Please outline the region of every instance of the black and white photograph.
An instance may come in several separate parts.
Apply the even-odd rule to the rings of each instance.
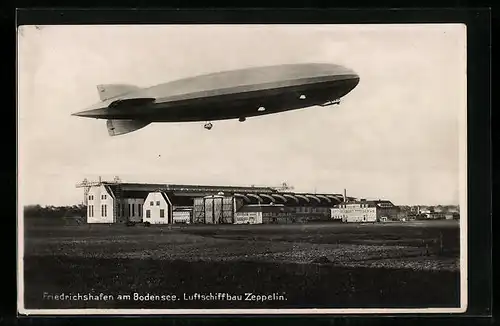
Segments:
[[[17,27],[18,246],[18,312],[25,315],[140,314],[270,314],[461,313],[467,309],[467,45],[465,24],[218,24],[29,25]]]

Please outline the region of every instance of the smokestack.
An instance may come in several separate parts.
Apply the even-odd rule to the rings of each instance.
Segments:
[[[99,183],[101,183],[102,182],[101,177],[100,175],[99,177]]]
[[[346,190],[345,188],[344,190],[343,197],[343,201],[346,202],[347,201]]]

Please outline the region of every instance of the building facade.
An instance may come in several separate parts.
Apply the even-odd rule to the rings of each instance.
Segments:
[[[234,217],[236,210],[236,198],[233,196],[224,195],[223,193],[218,193],[220,194],[194,198],[193,203],[193,215],[194,223],[205,224],[232,224],[235,222]]]
[[[192,214],[193,208],[180,207],[178,208],[174,208],[173,213],[173,223],[176,224],[188,224],[192,223]]]
[[[87,197],[87,223],[113,223],[117,222],[115,214],[115,200],[114,195],[112,189],[105,185],[101,185],[96,187],[92,187],[88,192]]]
[[[172,203],[168,197],[163,191],[159,191],[149,193],[144,202],[143,209],[143,214],[142,221],[146,223],[153,224],[173,224],[173,207]]]
[[[263,217],[263,208],[258,205],[247,205],[249,206],[244,206],[240,208],[237,212],[235,212],[234,224],[262,224],[263,222],[262,215]]]
[[[117,217],[116,221],[120,223],[133,222],[137,223],[142,222],[143,214],[144,198],[126,198],[118,199],[114,198],[117,202],[117,212],[116,217]]]
[[[81,187],[85,187],[87,207],[87,223],[132,223],[147,222],[152,224],[190,223],[209,224],[274,223],[305,223],[311,221],[330,221],[330,209],[346,200],[356,200],[354,198],[339,194],[296,193],[281,189],[262,187],[179,185],[175,184],[153,184],[113,182],[102,182],[86,183]],[[251,208],[257,206],[261,208]]]
[[[366,222],[381,222],[389,220],[394,220],[398,219],[399,210],[392,202],[385,200],[378,200],[374,201],[361,200],[359,201],[353,201],[337,204],[331,210],[331,217],[333,220],[337,220],[348,223],[355,222],[361,223]]]

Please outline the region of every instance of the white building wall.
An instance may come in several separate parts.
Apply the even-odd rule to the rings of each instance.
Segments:
[[[160,192],[153,192],[148,194],[148,195],[144,202],[143,211],[142,222],[148,222],[151,224],[169,224],[172,218],[171,216],[171,210],[172,206],[170,202],[165,200],[165,199]],[[163,218],[161,216],[163,212]]]
[[[88,193],[87,216],[87,223],[114,223],[114,200],[112,196],[108,193],[103,185],[91,187]]]
[[[342,207],[336,207],[331,209],[331,217],[337,220],[341,220],[345,222],[377,222],[377,208],[366,204],[342,204]]]
[[[173,223],[184,223],[189,224],[191,220],[191,213],[190,211],[182,210],[180,211],[173,211]]]
[[[235,224],[262,224],[263,221],[262,216],[262,212],[236,212],[234,217],[235,217],[234,225]]]

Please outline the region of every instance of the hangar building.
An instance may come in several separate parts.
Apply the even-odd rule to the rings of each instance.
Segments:
[[[85,182],[76,186],[85,188],[85,202],[87,206],[87,223],[111,223],[148,222],[152,224],[191,223],[211,224],[246,223],[301,223],[313,220],[331,220],[331,208],[345,200],[356,200],[341,194],[325,194],[299,193],[280,190],[270,187],[208,186],[196,185],[129,183],[118,181],[107,182],[99,180],[98,182]]]

